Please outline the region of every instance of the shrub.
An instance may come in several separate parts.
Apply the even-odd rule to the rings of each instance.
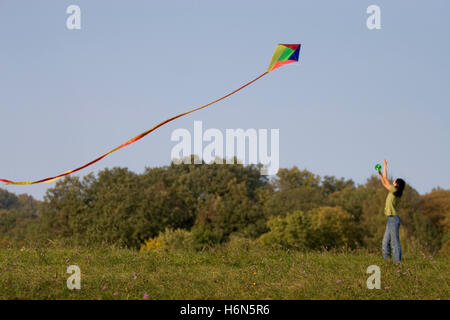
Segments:
[[[170,250],[168,251],[177,250],[187,250],[193,248],[193,237],[192,233],[183,229],[179,229],[173,230],[166,227],[165,231],[159,233],[157,237],[146,240],[141,246],[140,252],[143,252],[161,250]]]
[[[309,211],[308,214],[311,220],[311,226],[312,230],[311,234],[310,245],[311,249],[316,249],[324,247],[329,248],[347,247],[354,248],[360,243],[361,233],[361,229],[350,214],[339,206],[335,207],[322,207]]]
[[[184,229],[176,229],[174,230],[166,228],[164,232],[160,232],[157,238],[160,243],[164,249],[173,250],[180,250],[191,249],[193,246],[193,237],[192,233]]]
[[[155,237],[156,238],[151,238],[147,240],[141,245],[140,252],[144,252],[153,251],[159,250],[161,247],[161,242]]]
[[[226,247],[231,250],[236,251],[249,251],[250,247],[254,246],[254,240],[249,238],[243,237],[237,234],[231,234],[229,240],[224,247]]]
[[[411,225],[410,238],[416,239],[420,245],[420,250],[432,253],[436,253],[441,248],[442,242],[442,236],[439,229],[436,225],[432,223],[431,219],[424,215],[418,212],[417,212],[412,215],[412,221]]]
[[[352,248],[356,247],[360,240],[361,234],[361,230],[350,214],[340,207],[320,207],[309,211],[306,213],[297,210],[283,217],[271,217],[267,224],[270,230],[268,233],[262,235],[258,240],[262,244],[268,246],[279,246],[285,248],[291,248],[303,250],[312,249],[348,247]]]
[[[224,238],[228,240],[224,235],[223,230],[218,228],[214,228],[208,225],[199,224],[193,227],[192,230],[193,240],[195,249],[199,250],[206,247],[215,245],[224,242]]]
[[[309,216],[300,210],[297,210],[284,217],[277,216],[269,218],[267,225],[270,230],[269,232],[262,235],[258,240],[262,244],[268,246],[277,246],[287,248],[306,249],[310,247],[309,240],[311,236],[311,222]]]

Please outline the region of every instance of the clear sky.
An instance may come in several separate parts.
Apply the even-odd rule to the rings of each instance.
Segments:
[[[44,0],[38,1],[0,0],[0,178],[15,180],[36,180],[56,175],[83,164],[169,117],[222,96],[265,71],[277,43],[302,43],[300,62],[280,68],[234,96],[214,106],[170,123],[138,142],[81,171],[80,175],[116,166],[127,167],[140,174],[147,167],[168,165],[174,143],[169,139],[175,128],[193,129],[193,120],[202,120],[204,128],[280,129],[280,166],[305,168],[317,174],[349,178],[361,184],[374,172],[374,164],[387,158],[389,172],[396,177],[402,177],[422,194],[436,187],[450,188],[450,2],[446,0],[422,1],[345,0],[341,1],[238,1],[186,0],[168,1]],[[71,3],[81,7],[81,30],[68,30],[66,9]],[[381,7],[381,30],[368,30],[366,9],[371,3]],[[51,183],[31,186],[3,187],[12,192],[30,194],[40,200]]]

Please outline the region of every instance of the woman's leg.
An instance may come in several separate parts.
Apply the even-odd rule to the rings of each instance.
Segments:
[[[395,262],[401,262],[401,246],[399,236],[399,234],[400,218],[397,214],[396,216],[392,217],[393,218],[391,230],[391,238],[393,250],[393,257]]]
[[[391,239],[391,233],[389,225],[389,216],[388,219],[386,223],[386,228],[382,243],[382,250],[383,256],[385,260],[389,259],[391,255],[391,249],[390,245]]]

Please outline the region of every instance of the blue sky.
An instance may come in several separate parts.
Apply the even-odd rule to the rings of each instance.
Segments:
[[[302,43],[300,62],[280,68],[234,96],[210,108],[168,124],[135,144],[119,151],[84,171],[80,175],[114,166],[127,167],[136,172],[143,172],[144,168],[169,164],[171,150],[175,144],[169,139],[175,128],[193,129],[193,120],[202,120],[204,128],[251,128],[280,129],[280,166],[305,168],[317,174],[349,178],[361,184],[372,174],[375,163],[388,159],[390,173],[396,177],[402,177],[422,194],[436,187],[450,188],[450,110],[450,18],[450,1],[283,1],[281,6],[271,1],[193,1],[106,1],[102,0],[40,1],[0,0],[0,134],[2,138],[0,157],[0,177],[13,180],[35,180],[59,174],[83,164],[169,117],[222,96],[265,71],[277,43]],[[4,187],[10,192],[30,194],[40,199],[51,184]],[[71,3],[81,7],[81,30],[68,30],[66,9]],[[368,30],[366,9],[371,3],[381,7],[381,30]]]

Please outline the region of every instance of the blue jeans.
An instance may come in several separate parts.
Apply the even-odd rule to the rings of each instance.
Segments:
[[[401,248],[399,236],[399,228],[401,221],[398,215],[393,216],[388,216],[387,221],[386,228],[382,244],[382,248],[383,256],[385,260],[389,259],[391,256],[391,243],[393,250],[393,258],[395,262],[401,262]]]

